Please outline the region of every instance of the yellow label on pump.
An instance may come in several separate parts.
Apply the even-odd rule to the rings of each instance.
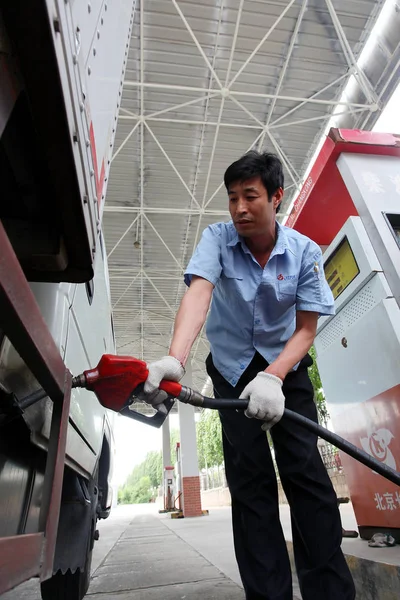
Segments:
[[[354,279],[360,272],[353,253],[347,238],[344,239],[327,261],[324,266],[325,276],[335,300],[344,290]]]

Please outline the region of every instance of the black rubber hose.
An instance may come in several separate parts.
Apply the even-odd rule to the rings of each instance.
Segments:
[[[25,397],[19,401],[18,400],[19,407],[23,410],[34,404],[48,395],[41,387],[40,389],[36,391]]]
[[[225,399],[204,397],[204,400],[202,406],[203,408],[218,409],[225,409],[223,408],[232,409],[245,410],[248,405],[248,400],[232,399]]]
[[[283,416],[301,425],[318,436],[332,444],[359,462],[372,469],[388,480],[400,486],[400,473],[382,463],[342,437],[326,429],[317,423],[299,414],[286,408]],[[203,408],[222,409],[227,408],[231,409],[245,410],[248,404],[248,400],[232,399],[215,399],[204,397]]]
[[[332,444],[359,462],[372,469],[388,480],[400,486],[400,473],[391,468],[385,464],[380,462],[353,444],[341,437],[318,424],[299,414],[285,408],[284,415],[293,421],[304,426],[306,428]]]

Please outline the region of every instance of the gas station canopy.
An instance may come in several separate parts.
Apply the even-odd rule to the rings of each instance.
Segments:
[[[343,129],[371,129],[397,84],[400,70],[400,15],[390,1],[384,6],[378,27],[365,47],[382,8],[382,2],[373,0],[204,0],[199,1],[142,0],[137,6],[132,37],[127,54],[127,66],[103,222],[109,263],[112,300],[118,352],[150,361],[165,354],[168,350],[174,317],[184,290],[183,271],[204,229],[211,223],[230,219],[222,179],[226,167],[250,148],[274,151],[284,163],[286,195],[279,218],[285,222],[295,198],[307,180],[307,168],[327,127],[332,124]],[[209,350],[203,331],[193,349],[193,387],[201,390],[206,380],[203,362]],[[324,218],[319,209],[312,215],[315,220]]]

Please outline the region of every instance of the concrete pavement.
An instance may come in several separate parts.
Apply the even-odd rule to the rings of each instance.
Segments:
[[[211,508],[209,516],[190,519],[172,520],[169,515],[158,515],[156,505],[117,506],[108,520],[99,522],[100,540],[95,544],[92,565],[93,576],[87,600],[192,600],[245,600],[233,550],[230,507]],[[342,546],[352,570],[358,592],[356,600],[398,600],[400,596],[400,547],[376,549],[368,547],[367,542],[357,539],[344,539]],[[41,600],[38,580],[33,580],[2,596],[0,600]],[[281,523],[291,552],[290,514],[288,505],[280,505]],[[351,505],[341,505],[342,525],[347,529],[357,529]],[[294,582],[294,600],[299,600],[301,596],[296,582]]]
[[[192,519],[172,520],[163,515],[164,523],[177,535],[188,544],[196,548],[197,551],[219,569],[225,575],[239,586],[242,587],[241,581],[234,553],[231,520],[231,514],[230,507],[225,507],[215,508],[210,509],[210,513],[207,517]],[[293,585],[294,600],[300,600],[301,596],[299,588],[295,578]]]
[[[117,506],[108,520],[99,522],[100,539],[95,545],[92,567],[93,576],[87,596],[87,600],[245,600],[234,556],[229,508],[212,509],[211,515],[192,519],[172,520],[169,515],[158,515],[156,505]],[[1,596],[1,600],[41,600],[38,580],[32,580]],[[293,600],[299,600],[300,596],[297,590]]]
[[[157,513],[147,511],[147,514],[137,514],[95,573],[88,594],[88,600],[104,600],[104,595],[111,600],[164,600],[175,600],[186,597],[198,600],[206,598],[228,600],[242,600],[244,594],[237,584],[228,579],[221,571],[199,553],[197,549],[179,537],[165,524],[167,521],[158,517]]]

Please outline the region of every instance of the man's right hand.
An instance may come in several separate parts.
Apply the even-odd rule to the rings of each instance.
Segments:
[[[167,412],[164,402],[168,397],[167,393],[159,389],[160,382],[164,379],[177,382],[181,380],[185,373],[184,367],[177,359],[172,356],[165,356],[157,361],[148,364],[148,369],[149,373],[146,381],[144,385],[144,394],[141,399],[150,404],[159,411],[166,414]]]

